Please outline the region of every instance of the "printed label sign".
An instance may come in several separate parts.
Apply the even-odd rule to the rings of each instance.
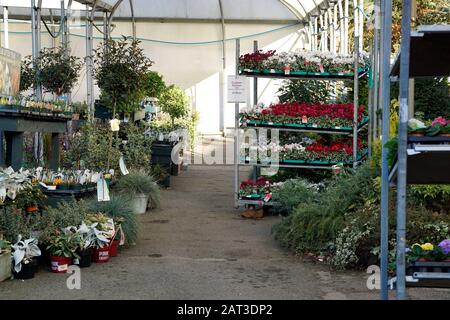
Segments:
[[[242,103],[246,102],[246,88],[245,77],[235,76],[228,76],[228,103]]]

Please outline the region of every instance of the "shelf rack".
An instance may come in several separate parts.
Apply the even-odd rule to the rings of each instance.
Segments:
[[[419,77],[450,76],[450,65],[445,62],[450,60],[450,26],[445,25],[425,26],[419,26],[415,31],[411,29],[411,1],[402,2],[402,22],[400,51],[390,69],[390,63],[392,16],[392,1],[386,1],[384,9],[385,15],[382,27],[382,43],[384,47],[380,55],[381,72],[382,76],[380,81],[383,116],[383,132],[382,139],[383,143],[389,141],[390,107],[390,82],[397,79],[400,84],[400,111],[397,161],[390,171],[387,159],[387,152],[384,147],[382,160],[381,203],[381,240],[380,248],[381,254],[381,270],[380,275],[381,283],[380,298],[388,300],[388,263],[389,245],[388,241],[389,233],[389,190],[390,182],[395,182],[397,194],[396,213],[396,251],[396,283],[397,299],[402,300],[406,298],[406,285],[410,276],[406,276],[406,217],[407,185],[414,183],[441,184],[450,184],[450,173],[448,169],[448,164],[450,160],[450,146],[447,137],[408,137],[407,126],[409,106],[411,102],[409,98],[409,79]],[[428,273],[423,275],[419,272],[414,280],[419,282],[431,277],[436,281],[448,280],[448,274],[444,280],[441,275]]]
[[[283,131],[319,133],[322,134],[339,134],[353,137],[353,160],[351,164],[355,169],[367,155],[362,156],[358,154],[358,132],[369,123],[369,119],[364,119],[363,123],[358,123],[358,111],[359,103],[358,98],[359,90],[359,79],[368,74],[368,69],[363,69],[359,67],[359,55],[358,37],[355,37],[354,61],[354,72],[350,74],[338,73],[340,74],[304,72],[290,72],[289,74],[279,71],[271,71],[239,70],[240,44],[240,40],[236,38],[236,66],[235,75],[253,78],[254,83],[253,90],[254,103],[258,100],[258,78],[287,79],[319,80],[330,81],[353,81],[354,88],[353,93],[354,114],[353,127],[348,130],[328,128],[316,128],[312,127],[294,128],[291,126],[272,125],[259,123],[250,124],[243,127],[239,118],[239,103],[235,103],[235,129],[234,162],[235,175],[234,184],[234,190],[235,208],[245,204],[266,205],[270,205],[260,200],[248,200],[240,199],[239,194],[240,179],[239,170],[241,166],[253,166],[253,180],[257,180],[258,170],[261,167],[274,166],[270,164],[252,163],[242,163],[240,159],[240,131],[250,128],[266,128]],[[328,170],[332,170],[334,165],[295,164],[277,163],[277,167]],[[254,40],[254,51],[258,51],[258,42]]]

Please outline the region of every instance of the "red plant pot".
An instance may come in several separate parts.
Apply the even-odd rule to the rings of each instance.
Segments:
[[[117,256],[118,248],[120,242],[119,240],[115,240],[113,241],[112,242],[112,243],[109,248],[109,256],[111,257],[115,257]]]
[[[51,270],[52,272],[57,273],[66,273],[68,270],[68,268],[71,264],[72,260],[71,258],[56,256],[50,256]]]
[[[105,263],[109,261],[110,255],[110,247],[108,246],[106,246],[102,248],[95,248],[93,252],[93,258],[92,260],[96,263]]]
[[[26,212],[31,213],[38,211],[38,206],[36,205],[32,205],[30,206],[26,206],[25,209]]]

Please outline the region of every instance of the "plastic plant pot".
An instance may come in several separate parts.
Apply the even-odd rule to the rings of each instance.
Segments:
[[[80,251],[78,251],[78,255],[81,257],[78,260],[78,266],[81,268],[85,268],[90,267],[92,262],[93,251],[91,248]]]
[[[72,260],[71,258],[56,256],[50,256],[51,270],[54,273],[66,273],[68,269],[68,268],[71,264]]]
[[[109,246],[106,246],[102,248],[95,248],[93,251],[93,256],[92,260],[96,263],[104,263],[108,262],[110,257],[109,253],[110,249]]]
[[[36,205],[30,205],[25,207],[25,211],[28,213],[33,213],[38,211],[38,206]]]
[[[117,257],[118,253],[118,248],[120,241],[118,240],[113,240],[109,248],[109,256],[112,257]]]
[[[145,214],[147,210],[147,205],[149,196],[144,194],[136,194],[134,197],[133,202],[134,212],[137,214]]]
[[[37,264],[35,260],[33,259],[28,263],[26,264],[22,263],[22,267],[20,271],[18,272],[13,271],[14,278],[17,279],[25,280],[34,278],[36,272],[37,266]]]
[[[9,251],[1,254],[0,255],[0,282],[10,278],[11,276],[11,255]]]

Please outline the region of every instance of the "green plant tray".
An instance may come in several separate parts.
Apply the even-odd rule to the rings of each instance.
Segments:
[[[281,162],[286,163],[300,164],[304,164],[307,162],[304,160],[284,160]]]
[[[262,195],[258,194],[251,194],[249,195],[239,197],[242,199],[249,200],[261,199],[262,197]]]
[[[302,124],[280,123],[261,122],[255,121],[250,121],[246,124],[252,126],[263,126],[276,127],[297,128],[309,128],[313,130],[335,130],[336,132],[345,131],[345,132],[349,131],[353,131],[353,127],[312,127],[312,124]],[[369,117],[365,116],[363,120],[358,124],[358,128],[360,128],[367,124],[369,121]],[[243,123],[243,121],[240,122]]]
[[[284,71],[279,70],[275,70],[272,72],[269,70],[263,70],[263,73],[266,74],[284,74]]]

